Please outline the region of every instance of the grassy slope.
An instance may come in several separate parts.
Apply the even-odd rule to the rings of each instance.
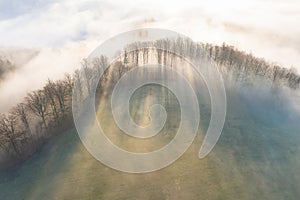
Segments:
[[[137,175],[118,172],[107,167],[98,162],[85,150],[78,137],[74,128],[58,136],[52,140],[38,153],[21,165],[9,170],[0,172],[0,199],[146,199],[250,199],[279,199],[300,199],[300,150],[299,146],[300,138],[296,129],[282,125],[270,124],[262,120],[258,121],[241,102],[237,95],[228,93],[228,112],[226,125],[223,133],[217,145],[209,156],[202,160],[197,159],[197,155],[203,135],[201,130],[195,142],[181,158],[169,167],[153,173]],[[207,121],[206,110],[202,108],[202,118]],[[122,139],[123,145],[132,148],[132,140],[126,145]],[[169,128],[173,128],[172,124],[168,123]],[[107,119],[106,112],[102,116]]]

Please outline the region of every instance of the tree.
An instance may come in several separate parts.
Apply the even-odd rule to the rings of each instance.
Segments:
[[[41,118],[46,129],[47,127],[46,118],[48,102],[47,98],[44,91],[43,90],[39,90],[28,94],[26,98],[28,108],[37,116]]]
[[[64,82],[67,88],[69,94],[71,95],[72,93],[74,82],[74,77],[73,77],[69,74],[65,74]]]
[[[83,84],[81,78],[80,71],[78,70],[76,70],[74,74],[74,88],[75,88],[73,97],[74,97],[73,101],[75,101],[77,103],[82,100],[83,95],[82,86]]]
[[[65,82],[61,81],[57,81],[54,88],[54,93],[59,103],[60,110],[63,115],[65,114],[66,106],[66,97],[68,93],[68,89],[66,85],[65,86]]]
[[[85,79],[88,92],[89,97],[91,94],[91,90],[92,90],[91,86],[93,79],[93,71],[89,66],[88,60],[86,59],[84,59],[82,63],[82,70],[83,68],[84,77]]]
[[[18,104],[14,109],[14,113],[15,111],[16,116],[18,116],[23,124],[26,130],[26,133],[30,133],[31,135],[31,131],[29,123],[27,114],[26,105],[23,103]]]
[[[56,91],[56,87],[54,83],[49,79],[48,80],[48,81],[45,87],[44,88],[44,93],[47,98],[47,100],[50,104],[52,109],[53,116],[55,121],[58,123],[59,121],[58,117],[59,117],[56,104],[55,97]]]
[[[12,148],[15,153],[19,156],[21,155],[17,145],[18,135],[17,133],[16,135],[15,125],[16,127],[17,116],[13,114],[9,114],[8,116],[2,115],[0,119],[0,131],[2,134],[2,139],[5,140],[10,143]]]
[[[1,149],[3,149],[8,155],[9,153],[9,147],[8,142],[9,144],[9,139],[6,132],[5,132],[0,128],[0,145]],[[0,126],[1,128],[2,121],[2,117],[0,120]]]
[[[126,68],[125,70],[125,67],[122,62],[118,62],[116,63],[115,64],[116,68],[117,66],[118,79],[120,79],[125,72]]]

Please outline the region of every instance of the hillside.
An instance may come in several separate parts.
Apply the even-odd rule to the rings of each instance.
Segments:
[[[273,119],[267,118],[257,119],[258,110],[253,110],[253,107],[245,105],[244,100],[233,91],[228,91],[228,115],[224,131],[218,143],[211,154],[204,159],[199,160],[197,155],[207,123],[209,112],[202,108],[202,124],[197,138],[194,143],[182,157],[169,167],[153,173],[136,175],[123,173],[110,169],[94,159],[82,145],[74,128],[54,138],[36,154],[24,163],[0,173],[0,199],[184,199],[262,199],[278,200],[287,199],[298,199],[300,195],[298,188],[300,187],[300,149],[299,125],[295,122],[278,120],[274,123],[275,117],[281,117],[282,113],[267,109],[262,109],[258,111],[272,113]],[[122,142],[123,146],[132,148],[132,141],[115,136],[114,141]],[[137,100],[145,95],[141,94],[136,96]],[[115,129],[111,124],[107,124],[110,129]],[[170,128],[173,124],[166,124]],[[107,118],[105,112],[103,117]]]
[[[27,125],[20,133],[26,133],[32,126],[36,132],[31,132],[30,138],[49,141],[32,156],[24,162],[8,169],[0,171],[0,199],[184,199],[261,199],[279,200],[286,199],[299,199],[300,177],[300,141],[299,130],[300,108],[298,103],[300,78],[294,71],[272,65],[262,59],[255,58],[251,55],[228,46],[215,46],[207,44],[193,43],[186,40],[171,41],[161,40],[155,42],[157,49],[146,50],[143,44],[134,44],[128,46],[127,52],[106,71],[97,88],[97,117],[103,125],[109,139],[122,148],[132,151],[140,152],[156,149],[166,144],[174,137],[173,133],[178,127],[180,112],[178,102],[173,94],[154,84],[146,86],[143,90],[137,90],[132,97],[130,111],[134,120],[141,124],[149,123],[148,113],[150,105],[158,102],[165,106],[168,116],[165,126],[159,134],[148,141],[140,141],[124,135],[113,120],[109,102],[111,90],[122,73],[125,66],[140,65],[148,62],[148,55],[154,53],[155,61],[160,64],[176,63],[181,64],[178,58],[166,51],[161,51],[161,44],[173,49],[179,48],[188,58],[202,58],[206,56],[215,61],[224,78],[227,100],[227,113],[225,125],[219,141],[210,154],[203,159],[198,159],[198,153],[211,117],[210,104],[204,81],[190,79],[200,91],[196,94],[200,101],[201,121],[196,140],[184,155],[173,164],[156,172],[144,174],[127,174],[108,168],[93,158],[83,146],[74,127],[68,123],[62,129],[59,121],[66,121],[66,116],[71,115],[71,85],[75,84],[76,87],[84,81],[90,83],[95,80],[97,70],[101,69],[105,58],[101,57],[88,69],[88,62],[83,62],[83,73],[75,72],[71,83],[67,79],[56,82],[49,81],[44,89],[31,93],[28,97],[48,98],[50,89],[60,89],[65,92],[60,94],[59,98],[43,102],[43,106],[48,109],[45,116],[35,116],[33,121],[33,111],[29,111]],[[83,88],[79,85],[83,94],[89,92],[89,88]],[[137,52],[129,50],[136,45],[140,48]],[[62,106],[58,106],[61,99],[65,100]],[[75,101],[85,101],[79,98],[82,94]],[[39,120],[39,124],[30,124]],[[29,138],[23,141],[35,141]],[[68,131],[56,131],[64,129]]]

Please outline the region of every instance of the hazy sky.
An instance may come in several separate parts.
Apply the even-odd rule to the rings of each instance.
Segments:
[[[263,57],[268,60],[286,67],[294,67],[300,70],[300,1],[285,0],[266,0],[260,1],[256,0],[236,1],[232,0],[220,1],[215,0],[173,1],[164,0],[130,1],[121,0],[113,1],[105,0],[101,1],[91,0],[87,1],[81,0],[0,0],[0,47],[37,49],[41,52],[23,67],[18,73],[11,75],[8,80],[0,85],[0,95],[1,101],[9,100],[16,95],[26,93],[29,89],[38,88],[47,77],[59,77],[65,72],[69,72],[78,67],[81,59],[87,55],[104,40],[121,32],[143,27],[149,27],[164,28],[176,31],[186,35],[197,41],[222,44],[223,42],[234,45],[240,49],[250,52],[259,57]],[[15,90],[11,92],[10,85],[14,85]],[[8,106],[2,103],[0,110]]]

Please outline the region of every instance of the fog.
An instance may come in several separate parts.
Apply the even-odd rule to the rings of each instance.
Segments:
[[[80,67],[80,63],[83,56],[87,56],[88,54],[89,45],[83,43],[75,44],[75,43],[60,49],[55,49],[49,48],[41,50],[37,55],[27,62],[22,66],[16,69],[13,73],[9,73],[1,83],[0,81],[0,100],[1,98],[0,112],[4,112],[8,111],[11,107],[22,101],[22,100],[26,93],[36,89],[40,89],[44,85],[48,78],[53,79],[57,79],[62,78],[66,73],[70,73],[76,69]]]
[[[48,77],[56,79],[62,77],[66,72],[70,72],[79,67],[81,59],[88,56],[101,42],[118,33],[133,29],[147,27],[171,29],[186,35],[196,41],[213,43],[220,45],[224,42],[263,58],[271,62],[287,67],[293,67],[300,70],[300,41],[299,37],[300,29],[300,1],[273,1],[269,0],[261,1],[256,0],[220,2],[216,0],[208,1],[160,1],[156,0],[150,1],[101,1],[65,0],[61,1],[51,0],[44,1],[32,0],[22,1],[15,0],[11,1],[0,1],[0,43],[1,49],[9,48],[20,49],[32,49],[40,53],[23,63],[17,63],[22,66],[13,74],[9,74],[0,85],[0,112],[4,112],[21,100],[27,92],[42,86]]]

